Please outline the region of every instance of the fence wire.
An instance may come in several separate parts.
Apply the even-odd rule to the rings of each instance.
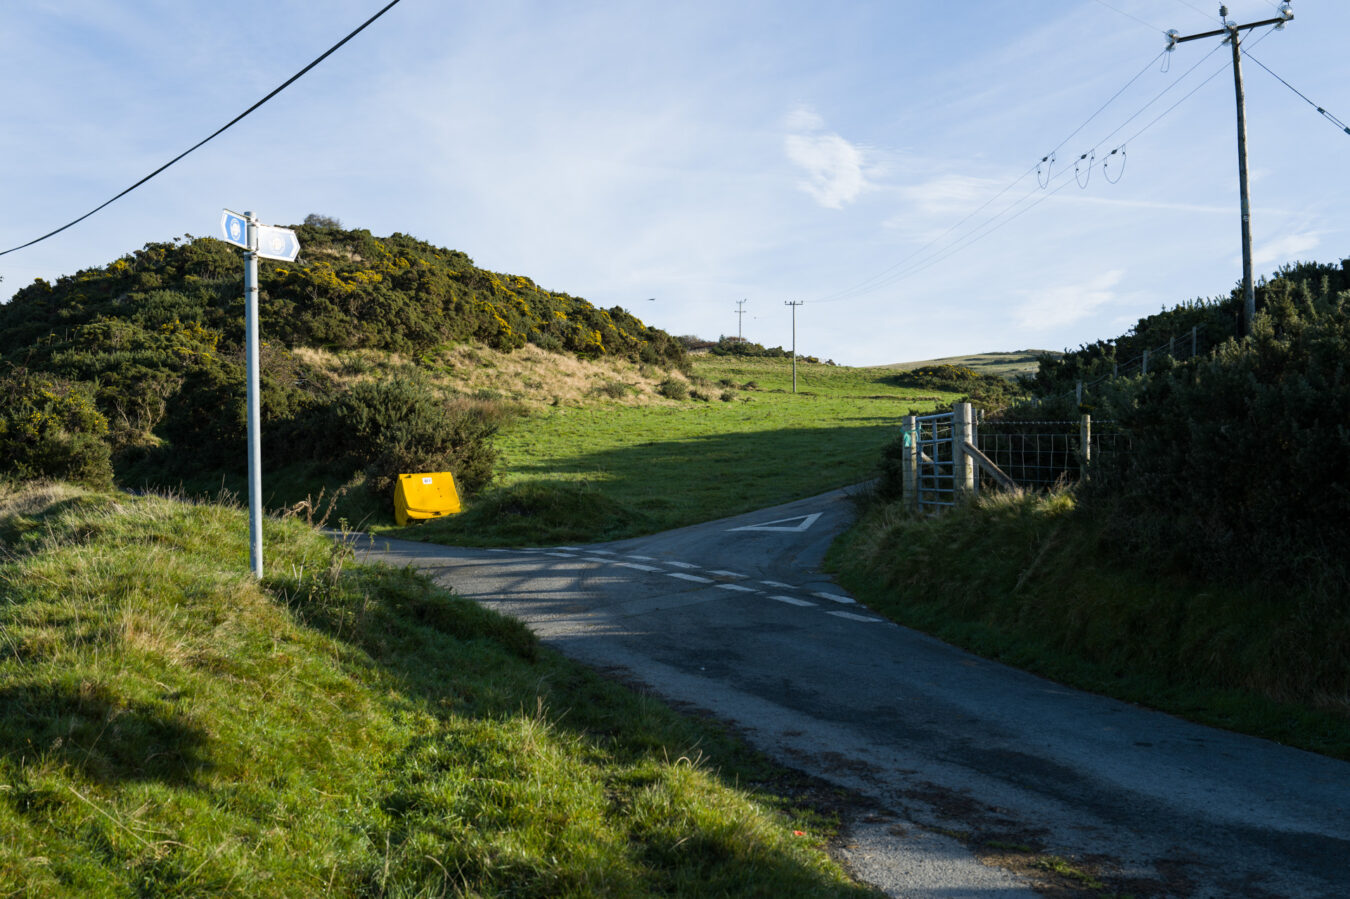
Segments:
[[[1082,478],[1085,463],[1101,459],[1108,454],[1130,451],[1130,437],[1112,421],[1092,421],[1085,454],[1081,420],[1061,421],[985,421],[977,424],[975,444],[1001,470],[1022,488],[1030,490],[1046,490],[1060,485],[1074,483]],[[997,489],[997,484],[988,473],[980,471],[980,489]]]

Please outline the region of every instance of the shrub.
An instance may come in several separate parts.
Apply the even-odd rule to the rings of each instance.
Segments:
[[[689,387],[687,382],[681,379],[671,377],[664,380],[657,385],[657,392],[663,397],[674,400],[683,400],[688,398],[689,394]]]
[[[338,398],[320,414],[318,423],[326,437],[323,452],[367,472],[366,486],[378,497],[388,498],[399,473],[423,471],[451,471],[462,494],[474,494],[492,479],[496,454],[489,441],[510,411],[499,403],[468,399],[444,400],[428,386],[416,380],[389,380],[359,383]]]
[[[1345,413],[1350,404],[1350,292],[1291,290],[1267,292],[1267,311],[1258,315],[1251,338],[1225,343],[1212,356],[1138,380],[1137,394],[1115,412],[1133,436],[1133,451],[1104,457],[1084,494],[1084,505],[1107,520],[1114,545],[1162,559],[1206,577],[1260,579],[1276,590],[1302,583],[1350,596],[1350,569],[1343,551],[1350,541],[1350,432]]]
[[[12,367],[0,377],[0,464],[8,475],[21,479],[50,478],[70,481],[94,487],[107,487],[112,479],[107,420],[97,411],[91,390],[83,384],[55,379]]]

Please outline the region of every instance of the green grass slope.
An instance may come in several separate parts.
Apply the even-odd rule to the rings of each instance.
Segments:
[[[246,521],[238,508],[32,485],[0,496],[0,895],[470,896],[863,895],[823,853],[821,822],[792,816],[747,785],[778,775],[720,733],[690,722],[541,648],[524,627],[434,587],[412,572],[353,565],[346,551],[295,519],[266,521],[267,570],[260,584],[246,574]]]
[[[936,517],[915,516],[895,505],[875,504],[831,550],[830,561],[844,586],[876,612],[975,652],[1086,689],[1160,709],[1210,725],[1260,736],[1350,760],[1350,610],[1324,595],[1295,589],[1273,592],[1258,584],[1228,585],[1202,581],[1142,558],[1132,565],[1109,552],[1101,523],[1077,508],[1071,493],[1046,495],[994,495]]]
[[[465,514],[412,526],[399,532],[402,536],[456,545],[520,545],[619,539],[728,516],[809,496],[873,478],[880,449],[897,435],[901,417],[914,407],[931,408],[960,394],[893,385],[894,371],[798,363],[798,394],[791,393],[791,361],[783,359],[703,356],[695,360],[690,379],[677,376],[690,399],[638,406],[603,402],[538,409],[505,427],[494,442],[499,454],[497,485],[469,504]]]

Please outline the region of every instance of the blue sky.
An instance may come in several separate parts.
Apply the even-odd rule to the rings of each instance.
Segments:
[[[860,366],[980,351],[1069,347],[1120,333],[1141,316],[1190,298],[1226,293],[1241,276],[1233,88],[1228,51],[1213,39],[1180,45],[1164,72],[1163,29],[1189,34],[1217,27],[1217,4],[1202,0],[1047,0],[1040,2],[520,2],[406,1],[248,119],[96,216],[41,244],[0,258],[0,298],[30,282],[105,263],[150,241],[217,233],[221,209],[254,210],[264,222],[291,224],[316,211],[379,234],[400,231],[468,253],[479,265],[633,312],[674,334],[736,334],[736,300],[745,299],[744,336],[772,346],[791,342],[790,300],[806,302],[797,311],[798,351]],[[20,244],[88,211],[246,109],[383,5],[371,0],[292,1],[11,0],[0,7],[0,121],[0,250]],[[1256,272],[1269,274],[1286,261],[1350,257],[1350,138],[1249,59],[1245,64]],[[1282,31],[1249,33],[1250,53],[1330,112],[1350,121],[1350,2],[1294,0],[1295,21]],[[1243,23],[1276,15],[1270,0],[1230,0],[1230,18]],[[1038,187],[1035,163],[1058,146],[1047,189]],[[1216,71],[1218,75],[1153,125],[1154,118]],[[1146,104],[1198,63],[1167,95]]]

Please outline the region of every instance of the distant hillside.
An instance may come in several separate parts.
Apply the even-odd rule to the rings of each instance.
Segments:
[[[991,374],[1011,379],[1023,374],[1031,375],[1037,372],[1041,356],[1057,357],[1063,354],[1056,351],[1029,349],[1010,352],[996,352],[890,364],[879,367],[903,370],[944,365],[951,365],[969,368],[981,374]]]

